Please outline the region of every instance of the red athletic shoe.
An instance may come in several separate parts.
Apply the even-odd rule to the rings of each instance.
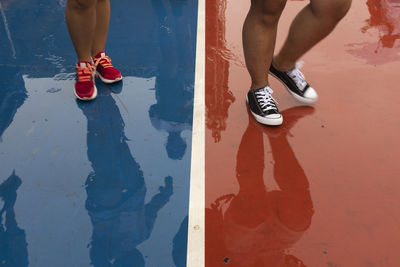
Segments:
[[[95,85],[94,73],[95,69],[92,63],[90,62],[85,61],[81,61],[76,64],[76,78],[75,89],[74,91],[77,98],[84,101],[92,100],[92,99],[96,98],[97,94],[97,89]]]
[[[96,71],[101,81],[108,84],[117,82],[122,80],[122,76],[119,70],[118,70],[111,64],[111,60],[106,54],[104,51],[100,51],[93,59],[95,63]]]

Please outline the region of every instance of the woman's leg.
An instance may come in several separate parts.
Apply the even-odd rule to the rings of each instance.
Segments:
[[[292,23],[288,36],[281,50],[274,59],[274,65],[280,70],[289,70],[293,68],[297,60],[315,45],[322,40],[329,34],[330,34],[338,23],[345,15],[349,9],[351,4],[351,0],[311,0],[309,4],[298,14]]]
[[[91,52],[96,28],[96,8],[97,0],[68,0],[66,7],[66,20],[70,36],[76,51],[77,55],[79,61],[90,61],[92,54]]]
[[[250,9],[243,27],[243,43],[246,65],[252,80],[251,89],[259,88],[268,85],[268,70],[271,63],[276,39],[277,27],[280,16],[286,4],[286,0],[252,0]]]
[[[92,56],[94,56],[98,53],[105,50],[109,26],[110,18],[110,4],[109,0],[97,0],[96,15],[96,19],[97,17],[95,32],[93,41],[91,51]]]

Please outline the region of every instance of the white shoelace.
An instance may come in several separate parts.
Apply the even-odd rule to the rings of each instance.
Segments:
[[[302,90],[306,87],[307,84],[304,74],[299,70],[303,67],[304,63],[303,61],[300,61],[296,63],[295,67],[291,70],[286,72],[294,81],[299,89]]]
[[[272,96],[273,91],[272,89],[268,87],[264,87],[263,89],[256,92],[255,93],[257,99],[263,111],[265,112],[269,110],[277,110],[276,103],[275,99]]]

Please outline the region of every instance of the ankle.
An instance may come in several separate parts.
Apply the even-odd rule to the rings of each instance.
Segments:
[[[92,57],[90,56],[83,56],[79,55],[78,58],[78,62],[90,62],[92,61]]]
[[[281,71],[288,71],[294,68],[296,63],[294,62],[284,60],[281,56],[277,55],[273,57],[272,63],[276,69],[277,69]]]
[[[251,90],[253,91],[257,89],[269,86],[269,85],[268,81],[267,83],[263,82],[265,83],[252,83],[250,89]]]

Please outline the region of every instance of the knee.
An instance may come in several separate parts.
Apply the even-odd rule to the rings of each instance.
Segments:
[[[72,8],[76,10],[83,11],[91,8],[95,8],[97,3],[97,0],[68,0],[68,5]]]
[[[322,17],[326,19],[331,23],[333,24],[337,24],[347,13],[350,9],[352,0],[336,0],[334,1],[326,1],[322,8],[318,10],[315,10],[318,12],[318,16]]]
[[[332,16],[334,20],[340,21],[348,12],[351,6],[352,0],[341,0],[339,1],[333,1],[332,8]]]
[[[251,3],[251,7],[250,11],[254,14],[258,14],[257,15],[262,21],[264,23],[268,24],[277,22],[279,19],[281,14],[285,7],[287,0],[252,0]]]

